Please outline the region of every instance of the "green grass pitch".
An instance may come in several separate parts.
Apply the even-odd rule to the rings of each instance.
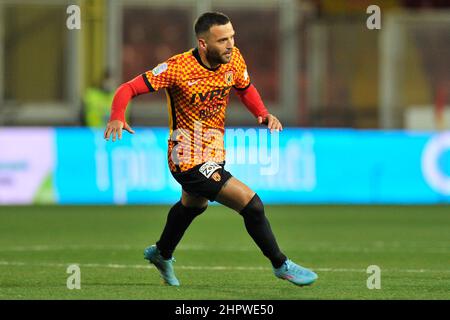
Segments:
[[[0,207],[0,299],[259,299],[450,299],[450,206],[266,206],[266,211],[281,249],[293,260],[316,271],[319,275],[318,281],[310,287],[298,287],[274,277],[270,265],[246,232],[241,217],[223,206],[212,206],[191,225],[176,252],[175,270],[182,285],[178,288],[163,286],[156,270],[143,259],[143,249],[157,240],[165,222],[168,206],[54,206],[12,207]],[[81,271],[81,289],[67,290],[67,266],[78,263]],[[367,268],[370,264],[381,267],[381,289],[367,289]]]

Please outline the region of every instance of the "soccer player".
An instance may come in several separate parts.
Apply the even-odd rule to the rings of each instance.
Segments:
[[[279,248],[264,211],[263,203],[257,194],[246,185],[234,177],[225,169],[224,134],[225,110],[228,102],[230,91],[234,89],[242,102],[255,117],[258,124],[264,124],[271,130],[283,130],[279,120],[267,111],[255,87],[251,84],[245,61],[238,48],[234,46],[234,30],[229,18],[224,14],[216,12],[208,12],[203,14],[196,20],[194,28],[198,47],[174,56],[154,68],[121,85],[117,90],[113,99],[111,115],[104,134],[105,140],[121,138],[123,129],[133,134],[133,130],[125,120],[125,108],[132,97],[165,88],[167,94],[170,130],[170,137],[168,143],[168,160],[169,168],[173,176],[182,187],[181,199],[170,209],[165,226],[158,241],[144,250],[144,258],[156,266],[166,284],[176,286],[180,284],[174,272],[172,254],[192,220],[207,209],[208,201],[216,201],[238,212],[243,218],[246,230],[266,257],[270,260],[275,276],[300,286],[312,284],[318,278],[314,272],[296,264],[286,257]]]

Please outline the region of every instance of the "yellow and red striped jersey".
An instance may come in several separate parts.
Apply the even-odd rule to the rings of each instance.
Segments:
[[[229,99],[229,94],[232,87],[238,90],[246,89],[250,84],[250,80],[245,61],[237,47],[233,47],[231,61],[214,69],[209,68],[202,63],[197,48],[174,56],[142,75],[150,91],[162,89],[166,90],[170,132],[168,154],[170,171],[185,171],[201,163],[208,161],[221,162],[225,161],[224,138],[224,129],[226,109]]]

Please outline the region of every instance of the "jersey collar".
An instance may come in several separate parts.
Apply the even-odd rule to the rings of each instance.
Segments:
[[[210,68],[203,63],[202,61],[197,47],[192,51],[193,55],[201,66],[206,69],[210,71],[216,71],[222,66],[220,65],[215,68]]]

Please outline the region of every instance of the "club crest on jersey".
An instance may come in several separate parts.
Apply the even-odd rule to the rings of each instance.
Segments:
[[[231,86],[233,83],[233,71],[229,71],[225,73],[225,81],[227,85]]]
[[[207,161],[199,168],[199,172],[203,174],[206,178],[210,178],[211,175],[216,171],[222,167],[216,163],[211,161]]]
[[[155,67],[152,71],[152,73],[154,76],[158,76],[160,74],[164,72],[168,69],[168,67],[167,63],[162,63]]]

